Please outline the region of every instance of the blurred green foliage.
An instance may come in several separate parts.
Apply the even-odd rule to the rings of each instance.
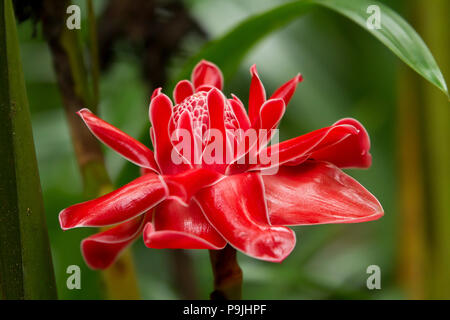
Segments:
[[[280,140],[286,139],[333,123],[342,117],[355,117],[363,123],[371,136],[373,165],[369,170],[354,170],[348,171],[379,199],[385,210],[385,216],[378,221],[361,224],[296,227],[298,243],[293,253],[281,264],[262,262],[239,254],[239,260],[244,273],[244,297],[250,299],[381,299],[406,297],[396,281],[398,224],[395,128],[396,124],[397,74],[401,62],[387,49],[364,30],[347,19],[325,10],[315,10],[267,38],[255,47],[244,60],[235,76],[226,85],[224,92],[237,94],[243,101],[247,101],[250,79],[248,68],[256,62],[267,92],[271,93],[286,80],[301,72],[305,80],[299,86],[280,127]],[[60,298],[85,299],[101,298],[99,273],[88,269],[82,260],[78,242],[72,240],[89,235],[92,231],[85,229],[63,232],[59,227],[57,216],[60,210],[83,199],[81,182],[47,46],[38,27],[35,38],[32,24],[28,21],[19,26],[22,58],[32,117],[33,127],[59,294]],[[143,126],[148,126],[147,111],[149,100],[148,89],[142,79],[138,62],[125,50],[118,48],[116,61],[109,71],[101,75],[99,108],[102,118],[136,138]],[[211,38],[216,38],[246,17],[285,2],[270,0],[190,0],[185,3]],[[139,238],[133,246],[142,297],[148,299],[179,299],[179,293],[171,278],[172,261],[167,250],[149,250]],[[189,251],[195,265],[196,278],[200,291],[199,298],[207,298],[212,288],[212,275],[207,251]],[[66,267],[74,263],[82,267],[82,290],[71,290],[66,289]],[[366,268],[373,264],[380,266],[382,273],[382,290],[368,290],[366,286]],[[126,161],[105,147],[108,171],[114,179]],[[383,1],[404,17],[407,0]],[[202,44],[196,40],[183,43],[183,49],[189,54],[195,53]],[[83,15],[82,34],[87,37],[85,1],[74,1],[81,5]],[[179,72],[183,62],[182,58],[173,60],[172,74]],[[101,11],[106,1],[95,1],[97,12]],[[127,181],[135,177],[129,174]]]

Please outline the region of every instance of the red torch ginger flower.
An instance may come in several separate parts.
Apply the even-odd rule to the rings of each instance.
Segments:
[[[377,199],[355,180],[343,172],[341,168],[368,168],[371,163],[369,136],[363,126],[355,119],[343,119],[330,126],[277,144],[267,145],[284,113],[287,105],[302,78],[299,74],[283,85],[268,99],[255,66],[251,68],[250,96],[247,113],[242,102],[236,96],[227,100],[222,92],[223,78],[220,70],[211,62],[201,61],[192,72],[192,80],[179,81],[173,93],[175,104],[157,88],[152,96],[149,111],[154,152],[128,135],[102,120],[85,108],[77,112],[95,136],[128,160],[141,167],[142,176],[114,191],[101,197],[63,209],[59,216],[61,228],[115,226],[82,240],[82,252],[87,263],[92,268],[103,269],[112,264],[123,249],[130,245],[141,233],[147,248],[221,249],[228,243],[249,256],[267,261],[280,262],[288,256],[295,246],[296,240],[294,232],[286,226],[332,223],[350,223],[374,220],[383,216],[383,210]],[[252,131],[265,131],[266,136],[250,135]]]

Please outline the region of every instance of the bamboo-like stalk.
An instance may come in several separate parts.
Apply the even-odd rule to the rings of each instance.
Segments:
[[[427,298],[440,299],[450,299],[450,274],[447,269],[450,264],[450,184],[450,106],[447,97],[411,72],[402,69],[400,80],[398,124],[399,165],[400,179],[400,254],[398,275],[408,298],[421,299]],[[447,15],[450,9],[448,1],[437,0],[431,5],[425,2],[416,0],[410,3],[408,7],[419,31],[435,56],[445,77],[450,75],[450,64],[448,58],[450,51],[450,26]]]
[[[242,286],[243,276],[242,271],[238,264],[235,249],[228,244],[223,250],[209,250],[210,254],[210,258],[214,279],[214,290],[210,295],[211,300],[238,300],[242,299]]]
[[[85,194],[87,198],[97,197],[113,189],[111,181],[107,173],[100,145],[76,114],[78,110],[84,107],[88,107],[95,111],[97,107],[98,84],[94,84],[91,91],[88,85],[88,74],[85,66],[81,47],[76,30],[68,30],[65,25],[65,11],[70,1],[44,0],[43,5],[43,12],[42,16],[44,33],[52,55],[56,75],[68,121],[78,163],[83,180]],[[130,252],[125,252],[109,269],[102,272],[106,291],[108,299],[138,299],[139,295],[132,257]],[[98,76],[95,72],[99,62],[93,62],[93,82],[98,81]],[[91,25],[91,37],[95,32],[95,26]]]
[[[429,269],[426,231],[427,225],[423,162],[422,152],[423,148],[421,119],[420,86],[420,81],[413,71],[402,65],[398,79],[397,125],[396,129],[398,186],[398,219],[397,223],[399,227],[398,242],[398,266],[397,273],[400,284],[408,299],[424,299],[427,295],[426,274]]]
[[[439,299],[450,299],[450,274],[449,270],[450,262],[450,128],[450,104],[448,98],[427,84],[423,82],[424,114],[425,132],[426,143],[424,153],[426,159],[427,181],[427,188],[429,197],[430,233],[430,245],[431,259],[433,266],[429,273],[430,285],[430,298]],[[417,9],[420,14],[420,24],[419,28],[423,33],[425,39],[439,64],[444,75],[448,79],[450,75],[450,23],[448,17],[450,10],[450,3],[446,0],[435,0],[432,4],[424,1],[417,1]]]
[[[30,114],[21,64],[15,18],[11,0],[3,0],[0,5],[0,147],[0,298],[7,299],[57,299],[56,287],[49,242],[37,163],[32,132]]]

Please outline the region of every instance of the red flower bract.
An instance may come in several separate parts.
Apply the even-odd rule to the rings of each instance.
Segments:
[[[377,219],[383,215],[383,210],[376,198],[357,182],[339,169],[350,167],[368,168],[371,163],[369,136],[362,125],[354,119],[343,119],[328,127],[267,147],[265,142],[245,143],[238,130],[245,135],[250,130],[272,130],[276,128],[301,78],[299,74],[283,85],[268,99],[255,66],[250,69],[252,78],[247,113],[242,102],[236,96],[226,99],[222,92],[223,78],[220,70],[211,62],[201,61],[193,70],[191,82],[187,80],[179,81],[173,93],[175,104],[157,88],[152,96],[149,111],[154,152],[136,140],[92,114],[88,109],[82,109],[78,113],[95,136],[128,160],[141,167],[142,176],[122,187],[99,198],[66,208],[58,215],[62,229],[86,226],[93,227],[115,225],[109,229],[84,239],[81,250],[88,265],[96,270],[106,268],[113,263],[119,254],[142,233],[147,248],[220,249],[228,244],[250,256],[267,261],[280,262],[288,256],[295,246],[295,233],[286,225],[362,222]],[[205,156],[213,144],[212,129],[226,138],[213,153],[219,161],[207,162]],[[183,156],[178,144],[182,130],[187,133],[189,152]],[[259,160],[263,152],[275,157],[268,163]],[[244,161],[252,155],[256,156],[256,162]],[[236,152],[232,146],[245,146]],[[275,168],[275,174],[263,174]],[[174,155],[178,155],[181,161],[174,161]]]

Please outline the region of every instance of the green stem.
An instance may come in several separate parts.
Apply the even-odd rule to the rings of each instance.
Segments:
[[[242,286],[243,276],[242,271],[238,264],[235,249],[228,244],[223,250],[210,250],[210,259],[212,267],[214,279],[214,290],[210,295],[211,300],[240,300],[242,297]]]
[[[0,3],[0,112],[0,169],[0,297],[6,299],[56,299],[57,295],[44,209],[37,163],[32,132],[30,114],[21,64],[15,19],[11,0],[5,0]]]

